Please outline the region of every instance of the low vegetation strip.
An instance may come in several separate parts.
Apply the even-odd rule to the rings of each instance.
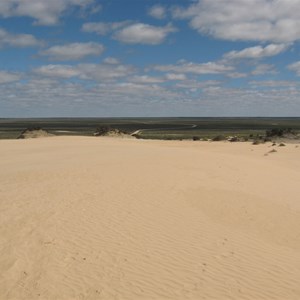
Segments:
[[[0,119],[0,139],[14,139],[19,137],[24,130],[32,128],[39,128],[45,130],[49,134],[59,135],[86,136],[102,135],[101,130],[109,128],[111,130],[116,131],[109,134],[116,136],[125,135],[133,135],[138,138],[147,139],[179,140],[183,139],[198,140],[207,140],[256,141],[260,142],[277,139],[298,139],[300,130],[300,118],[73,118],[71,119]]]

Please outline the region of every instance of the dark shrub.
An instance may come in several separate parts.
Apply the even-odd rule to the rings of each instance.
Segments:
[[[111,129],[110,127],[106,126],[100,126],[102,127],[98,127],[96,130],[95,135],[97,136],[101,136],[107,134]]]
[[[241,140],[236,136],[233,136],[235,137],[231,137],[230,139],[227,139],[231,142],[237,142]]]
[[[291,129],[293,128],[274,128],[270,130],[267,130],[266,132],[266,136],[269,137],[281,137],[285,135],[286,134],[294,134],[293,130]]]
[[[264,142],[272,142],[272,139],[269,137],[265,137],[264,140]]]
[[[262,143],[261,140],[254,140],[252,144],[254,145],[258,145]]]
[[[226,140],[226,137],[222,135],[219,135],[215,137],[211,140],[214,141],[222,141]]]

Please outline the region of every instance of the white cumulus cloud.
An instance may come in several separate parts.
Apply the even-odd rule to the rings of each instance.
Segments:
[[[0,71],[0,84],[8,83],[13,82],[20,80],[21,76],[19,73],[10,72],[6,71]]]
[[[238,51],[231,51],[225,54],[223,58],[230,59],[238,59],[249,58],[258,59],[260,58],[274,56],[279,54],[283,52],[288,48],[288,44],[270,44],[264,47],[262,46],[257,46],[246,48],[242,50]]]
[[[74,7],[78,7],[82,9],[90,8],[92,11],[95,10],[95,1],[93,0],[2,0],[0,3],[0,16],[5,17],[23,16],[32,18],[35,20],[35,24],[42,25],[54,25],[58,23],[61,16],[67,9]]]
[[[257,75],[272,74],[276,74],[276,70],[274,65],[268,64],[260,64],[255,67],[255,69],[250,73],[253,75]]]
[[[37,39],[32,35],[30,34],[16,34],[10,33],[5,30],[0,28],[0,47],[6,46],[19,47],[31,47],[38,46],[42,44],[42,42]]]
[[[186,8],[177,8],[172,11],[175,18],[186,18],[190,20],[190,26],[201,33],[211,35],[217,38],[229,40],[269,41],[278,43],[287,42],[293,42],[300,39],[300,0],[221,0],[197,0],[197,2],[192,4]]]
[[[80,73],[75,67],[67,65],[44,65],[33,70],[34,73],[38,75],[43,76],[57,78],[66,78],[64,79],[75,77],[80,75]]]
[[[157,84],[143,84],[128,82],[101,82],[88,86],[81,82],[71,82],[63,80],[58,80],[39,78],[34,77],[23,84],[16,82],[0,85],[0,113],[6,112],[5,117],[15,117],[22,116],[26,117],[67,116],[115,116],[179,116],[272,116],[293,116],[300,108],[300,92],[299,85],[291,88],[284,86],[280,87],[276,82],[276,87],[271,86],[257,89],[253,86],[242,88],[234,88],[224,87],[222,82],[212,81],[194,81],[180,82],[173,86],[161,86]]]
[[[81,64],[77,66],[77,69],[80,73],[80,78],[82,79],[100,81],[112,81],[116,80],[120,78],[124,78],[136,72],[134,67],[130,65],[118,64]]]
[[[102,54],[104,50],[104,46],[101,44],[93,42],[89,42],[87,43],[74,43],[63,45],[59,45],[53,46],[45,50],[41,51],[40,50],[40,55],[47,56],[51,59],[54,60],[60,61],[71,60],[76,60],[81,59],[87,56],[93,56]]]
[[[298,62],[293,63],[289,65],[288,64],[288,69],[296,73],[298,77],[299,75],[300,77],[300,61],[296,61]]]
[[[283,87],[288,88],[295,88],[299,87],[299,82],[294,81],[278,80],[265,80],[261,81],[251,81],[250,80],[249,85],[255,88],[259,87],[274,88],[278,88],[278,89]]]
[[[97,35],[105,35],[110,33],[127,25],[128,25],[129,21],[124,21],[120,22],[94,22],[84,23],[82,26],[81,31],[86,32],[99,34]]]
[[[113,57],[108,57],[104,59],[103,62],[107,64],[111,64],[113,65],[120,64],[120,62],[117,58]]]
[[[148,10],[148,14],[153,17],[157,19],[164,19],[166,15],[166,8],[163,6],[158,4],[153,6]]]
[[[124,43],[133,44],[143,44],[156,45],[161,44],[165,40],[169,33],[175,32],[176,30],[172,25],[168,25],[163,27],[154,26],[142,23],[138,23],[127,26],[122,29],[115,32],[114,38]]]
[[[151,76],[145,75],[139,75],[137,76],[133,76],[133,77],[128,79],[129,82],[143,84],[154,84],[166,82],[165,81],[163,78]]]
[[[180,81],[182,80],[186,80],[186,78],[187,78],[185,74],[172,73],[168,73],[165,75],[166,79],[171,80],[175,80],[176,82],[176,80]]]
[[[184,73],[188,73],[200,75],[205,74],[218,74],[230,72],[234,71],[234,67],[232,66],[225,65],[221,63],[215,62],[211,62],[203,63],[199,64],[191,62],[187,62],[183,61],[173,65],[157,65],[153,66],[153,69],[157,71],[166,72]]]
[[[98,64],[89,63],[85,64],[79,64],[74,66],[70,65],[45,65],[37,68],[33,70],[33,73],[43,77],[58,78],[67,79],[74,78],[78,78],[83,80],[102,81],[112,81],[116,80],[120,78],[124,78],[135,73],[135,69],[132,65],[114,64]]]

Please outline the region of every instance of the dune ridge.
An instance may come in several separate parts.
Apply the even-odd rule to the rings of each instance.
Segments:
[[[33,140],[0,140],[0,270],[0,299],[236,299],[288,299],[295,300],[300,298],[300,207],[298,183],[300,176],[300,149],[293,144],[288,145],[267,156],[264,154],[272,149],[269,144],[255,146],[248,143],[218,143],[181,141],[158,141],[125,139],[75,137],[53,137]]]

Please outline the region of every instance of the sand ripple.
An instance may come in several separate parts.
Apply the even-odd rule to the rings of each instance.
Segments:
[[[299,148],[289,145],[271,156],[263,156],[269,149],[267,145],[253,146],[249,144],[170,142],[74,137],[56,137],[50,139],[15,141],[0,141],[0,299],[279,299],[300,299],[300,209],[298,181],[300,177]]]

